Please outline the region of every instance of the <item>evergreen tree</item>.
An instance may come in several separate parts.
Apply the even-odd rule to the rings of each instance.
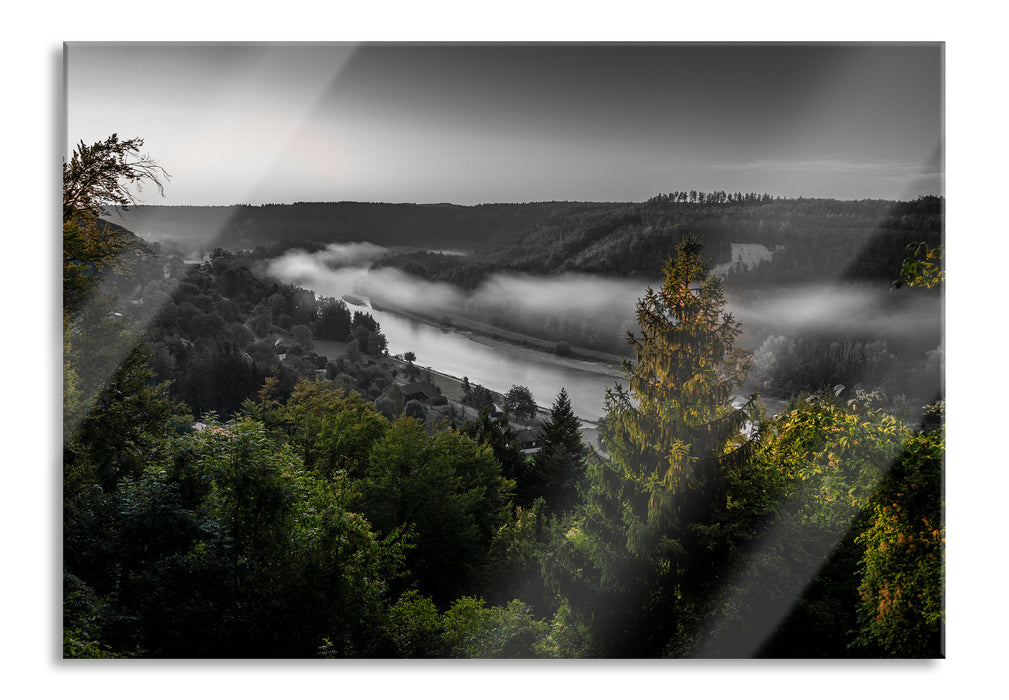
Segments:
[[[723,312],[724,297],[720,283],[699,255],[700,244],[690,236],[679,242],[676,256],[663,265],[664,286],[657,292],[649,288],[636,307],[640,336],[628,335],[636,360],[623,363],[629,390],[617,387],[607,392],[603,437],[611,460],[589,466],[586,501],[545,563],[546,576],[592,629],[596,654],[642,657],[674,652],[672,645],[692,623],[692,612],[704,590],[704,582],[719,562],[700,544],[699,531],[724,505],[724,473],[732,462],[743,457],[741,427],[747,413],[731,405],[732,392],[741,384],[747,365],[747,355],[733,347],[741,328],[731,315]]]
[[[587,451],[581,437],[580,422],[573,412],[566,390],[562,387],[551,409],[550,417],[542,424],[543,446],[535,458],[534,466],[541,483],[542,495],[549,509],[555,512],[567,511],[577,500],[577,485],[583,476]]]
[[[463,432],[480,444],[490,446],[501,467],[502,474],[507,478],[516,482],[515,499],[519,505],[530,506],[539,494],[535,477],[526,458],[521,454],[508,418],[504,414],[496,419],[491,417],[489,408],[484,407],[475,420],[466,422]]]

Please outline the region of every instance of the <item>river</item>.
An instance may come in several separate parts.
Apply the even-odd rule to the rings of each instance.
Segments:
[[[416,364],[456,377],[468,377],[469,381],[504,394],[514,385],[527,386],[538,405],[549,407],[563,388],[567,391],[575,413],[585,421],[595,422],[602,416],[604,391],[618,382],[622,376],[616,366],[555,356],[549,353],[486,339],[472,333],[450,329],[440,329],[390,313],[371,309],[370,313],[378,320],[388,340],[390,354],[397,354],[411,350],[417,355]]]
[[[350,311],[367,311],[378,321],[387,340],[389,353],[395,355],[411,351],[416,355],[415,364],[458,378],[467,377],[472,384],[480,384],[496,392],[505,393],[514,385],[522,385],[529,389],[538,405],[549,408],[562,388],[566,389],[576,415],[585,421],[595,423],[603,414],[603,399],[606,389],[621,381],[620,369],[613,365],[561,357],[545,352],[485,338],[467,331],[429,325],[395,313],[373,308],[368,300],[358,296],[359,304],[347,302]],[[338,296],[333,288],[312,290],[328,296]]]

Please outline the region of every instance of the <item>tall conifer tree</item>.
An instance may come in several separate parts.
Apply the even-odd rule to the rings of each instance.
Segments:
[[[547,576],[590,625],[600,654],[641,657],[676,652],[669,644],[689,625],[694,603],[716,563],[698,540],[698,527],[710,522],[724,502],[724,472],[730,459],[740,458],[745,410],[733,408],[732,393],[742,383],[748,362],[746,354],[733,346],[741,327],[724,309],[725,300],[720,281],[710,272],[696,239],[688,236],[679,243],[676,256],[664,264],[661,290],[648,289],[636,308],[640,335],[628,334],[635,360],[623,363],[629,388],[616,387],[607,392],[603,437],[611,459],[589,466],[586,501],[545,566]]]
[[[557,512],[566,510],[575,503],[577,495],[577,485],[584,473],[584,465],[587,452],[581,435],[580,422],[573,410],[566,389],[562,388],[552,406],[550,416],[542,425],[543,448],[535,457],[535,469],[542,482],[542,493],[550,510]]]

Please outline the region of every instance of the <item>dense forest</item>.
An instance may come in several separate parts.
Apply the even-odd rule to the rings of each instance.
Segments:
[[[747,330],[725,310],[727,293],[836,272],[837,262],[859,241],[845,276],[894,283],[894,294],[942,294],[942,201],[931,197],[904,203],[781,200],[754,194],[678,192],[627,205],[558,203],[477,207],[336,204],[230,208],[231,233],[194,262],[130,233],[143,230],[131,188],[139,182],[161,184],[163,171],[139,152],[142,140],[112,138],[77,148],[63,172],[63,653],[66,658],[322,657],[527,658],[618,657],[935,657],[944,655],[944,443],[941,354],[898,372],[897,351],[865,338],[786,338],[750,352],[739,345]],[[503,397],[475,384],[443,385],[406,355],[391,358],[380,323],[338,300],[268,278],[256,245],[333,242],[283,218],[297,210],[327,235],[432,248],[471,244],[472,229],[487,233],[479,256],[400,251],[381,263],[465,287],[500,269],[546,274],[576,271],[659,278],[662,284],[642,289],[622,368],[627,383],[602,395],[601,450],[587,446],[565,391],[541,412],[518,384]],[[743,232],[758,232],[769,249],[791,251],[725,277],[714,273],[710,260],[726,261]],[[731,401],[756,376],[789,400],[787,409],[769,416],[755,397],[740,407]],[[900,411],[894,392],[926,404]],[[115,208],[126,208],[125,228],[106,221]],[[520,426],[538,426],[533,450]]]

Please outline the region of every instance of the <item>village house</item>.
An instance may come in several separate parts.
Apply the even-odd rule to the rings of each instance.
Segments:
[[[515,437],[519,447],[520,452],[524,455],[530,455],[538,453],[542,449],[543,443],[543,439],[542,432],[537,428],[522,428],[515,433]]]
[[[434,385],[427,381],[418,381],[405,385],[403,388],[404,401],[416,400],[426,404],[441,395]]]

